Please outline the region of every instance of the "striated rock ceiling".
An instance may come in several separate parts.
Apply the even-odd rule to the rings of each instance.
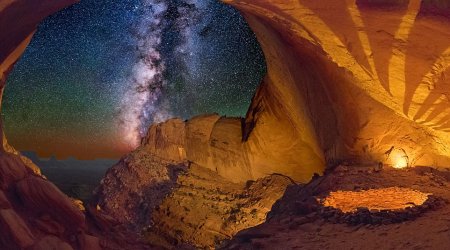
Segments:
[[[448,97],[449,81],[445,75],[449,73],[450,55],[450,33],[447,5],[432,1],[367,1],[363,0],[317,1],[308,0],[292,1],[259,0],[255,1],[225,1],[241,11],[256,34],[264,51],[269,72],[257,91],[244,121],[214,116],[199,116],[185,123],[174,120],[152,127],[143,143],[156,155],[176,161],[188,160],[216,171],[221,175],[236,181],[259,178],[272,173],[280,173],[291,177],[298,181],[307,182],[314,173],[321,173],[325,168],[338,162],[347,161],[366,164],[379,163],[400,167],[422,165],[440,167],[450,166],[449,150],[450,110]]]
[[[399,158],[406,157],[409,165],[449,166],[448,132],[450,132],[449,80],[447,76],[450,71],[450,33],[448,3],[441,1],[374,1],[366,0],[314,1],[310,0],[290,1],[227,1],[242,11],[259,38],[265,52],[269,68],[268,85],[277,91],[279,101],[286,107],[297,107],[296,111],[287,113],[293,118],[298,115],[307,121],[297,124],[304,129],[301,135],[309,134],[314,139],[307,143],[323,153],[327,162],[346,159],[366,162],[375,161],[392,164]]]

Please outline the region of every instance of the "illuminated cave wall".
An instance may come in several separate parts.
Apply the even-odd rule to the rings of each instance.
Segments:
[[[414,0],[408,1],[343,0],[329,1],[304,0],[286,1],[265,0],[237,1],[227,0],[226,2],[240,9],[257,35],[265,53],[269,72],[261,91],[262,101],[253,102],[247,118],[247,126],[254,126],[247,143],[264,140],[265,136],[279,129],[285,132],[285,126],[292,127],[303,140],[302,146],[311,150],[304,154],[296,154],[299,168],[322,167],[317,163],[323,159],[328,165],[343,159],[362,163],[381,162],[394,165],[399,161],[406,161],[408,165],[424,165],[448,168],[450,152],[450,107],[449,103],[450,85],[450,44],[449,5],[441,1]],[[273,111],[282,114],[284,118],[276,119],[286,126],[274,125],[270,129],[264,119],[271,119]],[[270,143],[266,143],[266,149],[270,152]],[[260,119],[254,117],[253,113],[257,113]]]
[[[187,122],[173,121],[152,127],[144,144],[153,154],[177,161],[187,160],[215,171],[232,181],[242,181],[259,178],[273,173],[285,174],[300,182],[307,182],[314,173],[322,173],[327,167],[345,161],[356,164],[375,164],[382,163],[398,167],[422,165],[439,167],[450,167],[450,108],[449,101],[450,81],[447,76],[450,72],[450,29],[447,8],[435,1],[336,0],[332,1],[298,0],[225,0],[242,12],[256,34],[265,54],[269,72],[254,97],[244,120],[206,116],[197,117]],[[177,131],[177,136],[169,136],[166,131]]]
[[[306,0],[224,0],[242,12],[255,32],[264,50],[269,72],[254,98],[245,120],[220,118],[212,116],[192,120],[179,126],[188,128],[174,143],[183,144],[173,148],[175,160],[189,160],[216,171],[228,178],[240,181],[257,178],[273,173],[281,173],[300,181],[306,181],[315,173],[321,173],[327,166],[343,160],[365,163],[380,162],[394,165],[399,161],[404,161],[409,165],[450,166],[450,125],[449,86],[450,44],[449,5],[445,1],[417,0],[404,1],[364,0],[342,0],[328,1]],[[30,21],[13,28],[7,25],[15,15],[2,15],[0,23],[3,34],[18,34],[13,36],[2,36],[1,68],[3,83],[9,68],[26,46],[37,23],[45,13],[33,13],[34,3],[23,7],[27,11],[19,15],[30,15]],[[150,149],[165,145],[160,142],[146,139],[145,143]],[[0,5],[1,10],[13,6],[8,1]],[[14,4],[24,4],[24,1],[14,1]],[[155,149],[155,154],[167,154]],[[195,135],[196,131],[205,135]]]

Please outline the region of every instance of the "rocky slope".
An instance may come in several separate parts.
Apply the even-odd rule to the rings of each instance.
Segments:
[[[19,156],[4,152],[1,153],[0,168],[1,183],[0,194],[1,205],[0,214],[0,244],[3,249],[21,249],[31,247],[34,249],[47,249],[50,247],[55,246],[61,249],[72,249],[72,246],[78,245],[77,236],[83,237],[83,232],[85,228],[85,218],[83,212],[66,196],[52,184],[41,177],[33,173],[22,161]]]
[[[117,223],[126,227],[126,229],[144,237],[149,244],[166,248],[177,247],[212,247],[224,240],[230,238],[240,230],[257,225],[263,222],[273,203],[282,196],[287,186],[293,183],[290,178],[279,175],[272,175],[259,180],[240,183],[235,183],[221,176],[216,172],[189,162],[175,162],[162,159],[151,153],[149,149],[143,146],[130,154],[109,170],[97,192],[96,201],[92,206],[97,208],[97,215],[116,219]]]
[[[315,179],[305,186],[291,186],[280,200],[276,202],[265,223],[255,227],[240,232],[230,241],[223,245],[221,249],[390,249],[447,249],[450,242],[450,208],[449,204],[450,198],[449,186],[450,182],[450,171],[438,171],[431,168],[421,167],[404,170],[398,170],[391,168],[381,169],[377,166],[341,165],[334,171]],[[438,197],[442,200],[428,203],[423,210],[410,210],[406,213],[398,214],[391,212],[383,214],[368,215],[368,211],[361,213],[359,217],[350,217],[325,209],[318,204],[315,197],[320,197],[335,191],[355,191],[384,188],[405,188],[408,187]],[[386,200],[385,194],[377,200]],[[397,195],[393,199],[401,197]]]
[[[182,247],[213,247],[243,229],[262,223],[274,202],[282,196],[286,187],[295,182],[289,177],[269,171],[264,174],[253,174],[251,166],[257,160],[262,161],[271,155],[261,156],[252,154],[242,140],[243,119],[221,117],[215,114],[199,116],[187,121],[172,119],[160,124],[156,124],[150,127],[147,136],[143,138],[141,146],[108,171],[97,192],[95,200],[92,204],[102,215],[117,219],[119,223],[126,226],[128,230],[144,234],[149,243],[165,247],[175,246]]]
[[[284,176],[274,175],[244,184],[235,184],[219,176],[214,172],[198,166],[192,165],[187,173],[179,177],[178,185],[154,212],[152,216],[152,223],[145,234],[149,242],[160,242],[159,237],[163,237],[162,245],[167,247],[185,243],[201,248],[206,246],[212,247],[231,237],[241,230],[263,223],[274,202],[280,198],[288,185],[292,184],[291,180]]]

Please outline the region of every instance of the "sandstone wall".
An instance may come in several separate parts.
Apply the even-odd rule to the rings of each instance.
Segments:
[[[395,164],[399,157],[407,157],[409,165],[426,165],[438,167],[450,167],[448,141],[450,106],[448,96],[450,88],[448,79],[450,60],[450,29],[448,15],[448,4],[443,1],[412,0],[408,1],[355,0],[321,1],[304,0],[296,1],[226,1],[242,11],[260,40],[268,61],[270,85],[281,94],[275,98],[285,106],[297,106],[297,110],[288,111],[293,117],[295,113],[307,122],[299,121],[304,126],[312,125],[311,129],[299,133],[308,134],[316,141],[308,145],[318,145],[327,163],[342,160]],[[294,104],[297,99],[303,102]],[[304,96],[299,98],[292,95]]]
[[[244,120],[206,116],[194,118],[183,132],[185,140],[180,147],[187,153],[184,159],[216,171],[223,176],[236,181],[259,178],[271,173],[281,173],[303,182],[308,181],[313,173],[320,173],[328,166],[341,161],[349,161],[357,163],[383,163],[395,166],[400,160],[410,165],[423,165],[445,168],[450,167],[450,122],[449,87],[450,45],[449,5],[446,1],[416,0],[387,1],[383,0],[338,0],[334,1],[298,0],[279,1],[273,0],[224,0],[242,12],[259,39],[267,60],[268,74],[259,88]],[[173,149],[175,157],[169,158],[180,160],[179,154]]]
[[[441,167],[450,167],[448,141],[450,107],[448,96],[450,88],[448,79],[450,60],[450,33],[448,4],[443,1],[413,0],[409,1],[353,0],[323,1],[304,0],[296,1],[226,1],[242,11],[258,37],[268,61],[268,84],[281,106],[271,105],[274,109],[285,109],[291,117],[296,117],[292,126],[304,137],[308,135],[313,142],[304,141],[313,148],[319,148],[327,164],[342,160],[351,160],[365,163],[378,162],[393,164],[400,158],[407,158],[408,164]],[[254,131],[261,129],[266,125],[256,123]],[[311,159],[312,155],[298,156],[304,160]],[[304,127],[312,127],[301,131],[294,123]]]

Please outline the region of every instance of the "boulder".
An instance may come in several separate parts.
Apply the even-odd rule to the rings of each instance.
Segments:
[[[12,248],[18,248],[22,249],[31,246],[34,242],[34,236],[22,218],[18,215],[11,209],[0,209],[0,232],[1,230],[0,239],[0,246]]]
[[[21,160],[19,156],[2,152],[4,153],[0,153],[0,188],[4,190],[8,188],[10,184],[22,179],[28,174],[27,169]]]
[[[9,201],[4,192],[0,190],[0,209],[7,209],[11,208],[11,205]]]
[[[101,250],[103,249],[100,244],[100,239],[96,237],[85,234],[81,234],[78,236],[78,240],[80,247],[81,250]]]
[[[20,199],[26,208],[31,210],[36,213],[48,213],[56,220],[65,225],[70,225],[71,229],[75,230],[84,227],[84,215],[71,200],[71,199],[64,194],[53,184],[37,176],[29,176],[16,184],[17,193]]]
[[[49,235],[51,236],[46,236],[43,238],[37,243],[30,248],[32,250],[73,250],[73,249],[69,244],[54,236]]]

